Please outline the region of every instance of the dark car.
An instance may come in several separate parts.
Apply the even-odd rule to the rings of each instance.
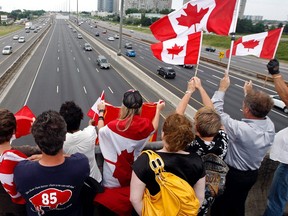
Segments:
[[[205,51],[211,52],[215,52],[217,50],[215,48],[211,47],[207,47],[206,46]]]
[[[136,52],[135,51],[130,49],[131,50],[126,50],[126,54],[125,52],[126,56],[131,57],[136,57]]]
[[[96,32],[95,35],[97,37],[101,36],[100,35],[99,32]]]
[[[132,43],[126,43],[124,46],[124,48],[128,49],[132,49]]]
[[[193,69],[194,67],[194,65],[190,64],[184,64],[180,66],[184,67],[182,68]]]
[[[176,77],[176,73],[174,69],[170,67],[160,67],[157,71],[159,75],[163,76],[166,80],[166,78],[170,78],[174,79]]]

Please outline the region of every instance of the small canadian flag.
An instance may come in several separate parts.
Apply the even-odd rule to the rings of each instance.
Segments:
[[[179,37],[154,44],[151,45],[151,49],[155,57],[164,62],[175,65],[192,64],[198,64],[199,60],[202,41],[202,30],[201,32],[197,32],[193,34],[190,34],[186,36]]]
[[[232,51],[232,55],[241,56],[252,55],[256,56],[260,58],[270,59],[274,57],[276,53],[279,42],[282,34],[283,28],[279,28],[266,32],[259,33],[257,34],[247,35],[240,38],[235,42]],[[226,56],[228,59],[230,51],[230,50],[226,50]]]

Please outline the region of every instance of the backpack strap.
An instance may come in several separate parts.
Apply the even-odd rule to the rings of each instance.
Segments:
[[[149,158],[149,162],[150,168],[154,171],[155,175],[159,175],[160,173],[164,171],[164,162],[160,156],[158,154],[151,150],[146,150],[141,152],[143,153],[141,154],[145,153],[147,154]]]

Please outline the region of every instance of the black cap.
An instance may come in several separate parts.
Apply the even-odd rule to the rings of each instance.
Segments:
[[[128,90],[128,91],[124,93],[123,102],[124,106],[128,108],[129,109],[137,109],[141,107],[143,102],[142,97],[138,90]]]

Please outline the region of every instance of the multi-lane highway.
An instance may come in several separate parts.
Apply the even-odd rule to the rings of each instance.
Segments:
[[[108,41],[107,37],[116,35],[115,31],[109,30],[110,25],[102,26],[108,29],[106,34],[102,33],[104,29],[99,24],[96,29],[94,23],[85,22],[78,28],[74,22],[61,19],[54,19],[48,32],[32,55],[30,60],[27,64],[23,65],[22,71],[18,78],[2,100],[0,106],[5,107],[15,112],[26,103],[33,111],[37,115],[43,111],[50,109],[59,110],[61,103],[67,100],[73,100],[82,107],[85,114],[103,90],[105,91],[105,99],[109,102],[115,105],[121,105],[121,99],[124,92],[131,88],[136,88],[140,90],[145,98],[150,101],[156,101],[164,96],[162,91],[152,91],[146,81],[138,79],[128,72],[129,65],[120,64],[115,55],[111,55],[112,51],[118,52],[118,38],[113,41]],[[128,35],[123,35],[122,48],[122,53],[125,54],[124,44],[131,41],[133,48],[137,54],[135,58],[125,57],[120,57],[126,59],[139,68],[152,79],[169,90],[170,94],[182,97],[186,89],[187,82],[195,73],[194,69],[186,69],[179,66],[172,66],[175,70],[177,74],[176,78],[166,80],[162,77],[158,76],[156,70],[161,66],[168,66],[154,58],[151,52],[149,44]],[[231,71],[231,86],[225,98],[225,110],[233,117],[239,119],[242,117],[241,109],[242,105],[244,81],[251,78]],[[223,69],[217,67],[200,61],[198,76],[201,80],[204,87],[211,97],[216,89],[217,90],[219,81],[223,76]],[[277,131],[287,126],[287,115],[280,110],[274,109],[269,115],[274,122]],[[112,65],[109,70],[102,69],[96,64],[96,59],[99,54],[105,55]],[[264,88],[264,81],[253,80],[255,87],[261,89],[269,94],[275,94],[274,87],[266,84]],[[189,104],[197,109],[202,106],[199,94],[195,93]],[[174,111],[175,104],[167,103],[163,117]],[[14,54],[0,59],[3,64],[10,58],[18,55],[14,50]],[[85,51],[83,46],[88,41],[92,47],[92,51]],[[31,138],[21,139],[21,143],[31,142]],[[76,38],[78,33],[83,34],[83,39]],[[100,36],[95,38],[95,31],[99,32]],[[202,55],[214,55],[209,52]],[[12,40],[11,36],[6,40]],[[87,116],[83,127],[87,122]],[[77,29],[74,33],[72,29]]]

